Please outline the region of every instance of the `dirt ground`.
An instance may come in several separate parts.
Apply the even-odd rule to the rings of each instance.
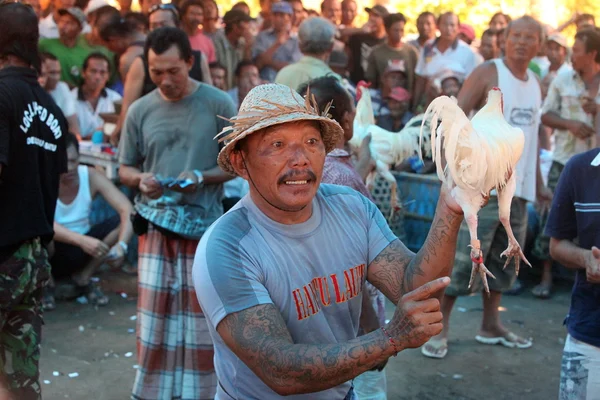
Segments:
[[[480,296],[459,298],[451,322],[450,354],[443,360],[426,359],[416,350],[405,351],[390,361],[387,367],[388,400],[466,399],[481,400],[521,399],[546,400],[557,398],[561,354],[566,332],[562,324],[569,302],[569,285],[564,283],[551,300],[539,300],[532,297],[527,289],[521,296],[504,298],[502,315],[507,327],[519,334],[534,338],[534,346],[526,351],[478,344],[474,339],[482,313]],[[134,329],[136,322],[135,279],[111,276],[103,279],[103,285],[117,292],[129,292],[127,298],[113,293],[110,306],[96,309],[90,306],[73,303],[59,303],[57,310],[46,314],[42,348],[41,371],[43,398],[47,400],[69,399],[128,400],[135,374],[136,362]],[[389,318],[393,312],[393,306],[388,304]],[[76,378],[68,376],[77,372]]]

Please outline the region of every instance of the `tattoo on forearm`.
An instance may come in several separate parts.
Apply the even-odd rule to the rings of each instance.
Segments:
[[[369,266],[368,273],[368,279],[375,286],[395,304],[399,301],[402,295],[415,289],[430,280],[438,277],[427,273],[431,271],[437,271],[444,272],[450,268],[453,263],[456,243],[456,233],[458,229],[458,215],[446,213],[435,219],[423,248],[416,255],[409,250],[398,240],[393,242],[377,256]]]
[[[378,331],[344,343],[328,344],[294,344],[290,334],[278,310],[271,304],[254,307],[228,316],[223,320],[219,329],[220,333],[230,337],[230,345],[236,354],[271,387],[281,388],[284,392],[305,393],[323,390],[334,387],[351,379],[359,374],[372,368],[389,357],[389,343]]]

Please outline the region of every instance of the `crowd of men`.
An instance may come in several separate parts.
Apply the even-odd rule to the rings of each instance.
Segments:
[[[476,285],[467,290],[471,263],[467,247],[469,236],[459,208],[443,190],[429,238],[416,256],[398,240],[392,221],[379,211],[390,207],[390,197],[381,201],[379,190],[365,187],[366,176],[376,168],[367,137],[353,155],[348,144],[353,135],[357,86],[368,85],[378,126],[397,133],[440,95],[454,96],[467,116],[479,109],[493,86],[503,90],[505,118],[525,132],[526,148],[516,172],[522,178],[511,207],[511,225],[523,248],[530,215],[537,215],[539,227],[533,251],[543,270],[541,283],[532,290],[540,298],[549,298],[552,290],[552,258],[577,271],[561,374],[561,394],[572,396],[595,390],[578,365],[600,361],[600,253],[598,203],[588,185],[595,185],[600,121],[600,37],[593,15],[579,14],[555,29],[526,16],[512,21],[508,15],[496,13],[480,37],[453,12],[421,14],[415,22],[381,5],[364,8],[369,20],[362,26],[355,22],[360,11],[353,0],[324,0],[319,11],[305,9],[301,0],[263,0],[256,19],[242,1],[223,14],[215,0],[183,0],[166,4],[156,0],[143,0],[140,12],[131,12],[131,1],[120,1],[117,9],[103,0],[55,0],[42,12],[38,0],[0,3],[0,24],[8,31],[0,37],[0,220],[7,221],[0,232],[0,367],[0,400],[40,398],[38,363],[42,311],[55,309],[54,279],[68,282],[74,289],[68,298],[83,296],[91,303],[104,306],[109,300],[93,277],[100,264],[122,265],[133,233],[139,235],[138,266],[137,370],[132,399],[198,399],[265,398],[296,393],[301,398],[359,398],[385,394],[385,360],[405,348],[419,347],[426,357],[444,358],[448,352],[449,317],[457,297],[482,290]],[[526,349],[534,344],[503,326],[498,312],[503,294],[518,285],[513,269],[505,269],[499,255],[507,234],[499,225],[495,196],[479,214],[485,264],[497,278],[490,282],[490,296],[482,296],[484,312],[477,342]],[[118,148],[119,181],[136,195],[130,199],[98,170],[79,164],[80,141],[109,142]],[[91,204],[95,195],[103,196],[119,216],[91,226]],[[391,322],[385,323],[383,295],[399,306]],[[415,24],[419,35],[410,41],[404,36],[407,24]],[[559,32],[574,23],[578,33],[570,41]],[[427,173],[422,164],[403,163],[402,170]],[[342,236],[351,238],[353,251],[343,251],[349,244],[336,242]],[[327,184],[350,186],[359,194]],[[552,155],[544,169],[543,154]]]

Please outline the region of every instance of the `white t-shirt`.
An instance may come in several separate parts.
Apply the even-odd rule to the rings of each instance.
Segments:
[[[461,40],[456,40],[452,46],[442,53],[438,48],[436,44],[439,39],[434,39],[426,44],[421,50],[418,62],[415,69],[415,73],[420,76],[427,77],[435,76],[445,69],[450,64],[458,64],[462,66],[467,76],[481,63],[482,58],[468,45]]]
[[[96,129],[101,127],[104,125],[104,121],[99,114],[104,113],[114,113],[115,111],[114,102],[122,99],[121,95],[111,89],[105,88],[105,95],[100,97],[95,110],[94,110],[89,102],[79,98],[79,88],[75,88],[70,92],[75,100],[75,107],[78,119],[81,135],[84,138],[90,137]]]
[[[70,117],[76,113],[75,102],[75,98],[72,93],[68,86],[65,82],[59,81],[55,89],[49,92],[49,93],[61,110],[66,117]]]
[[[313,200],[313,214],[306,222],[292,225],[279,224],[268,217],[254,204],[249,194],[214,223],[202,237],[198,246],[193,267],[193,279],[197,297],[207,320],[215,351],[215,369],[219,383],[215,400],[261,400],[281,398],[262,381],[223,341],[215,329],[226,316],[261,304],[273,304],[280,312],[295,344],[324,344],[341,343],[357,338],[362,299],[362,288],[365,282],[368,265],[396,238],[381,213],[373,203],[353,189],[336,185],[322,184]],[[346,382],[328,390],[289,397],[296,400],[320,400],[343,399],[350,390],[351,382]]]

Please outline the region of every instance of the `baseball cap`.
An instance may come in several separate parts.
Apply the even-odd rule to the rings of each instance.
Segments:
[[[406,68],[404,60],[388,60],[388,65],[385,70],[384,73],[385,74],[393,72],[401,72],[406,74]]]
[[[406,101],[410,100],[411,96],[411,95],[405,88],[401,87],[393,87],[387,97],[400,102]]]
[[[475,34],[474,28],[470,25],[466,24],[461,24],[460,26],[460,30],[459,32],[463,34],[471,41],[475,40],[476,35]]]
[[[92,13],[102,7],[110,5],[107,0],[91,0],[88,4],[84,11],[85,15],[88,15]]]
[[[271,8],[271,12],[274,13],[280,13],[292,15],[294,14],[292,6],[287,2],[283,1],[275,3],[274,3]]]
[[[247,14],[242,11],[237,9],[235,9],[228,11],[223,17],[223,22],[225,25],[232,24],[239,22],[245,22],[254,21],[255,19],[251,17]]]
[[[70,15],[76,19],[80,24],[83,27],[86,22],[86,17],[84,13],[80,8],[75,7],[71,7],[69,8],[65,8],[58,10],[58,14],[61,16],[66,15]]]
[[[566,37],[559,33],[554,33],[550,35],[549,36],[547,41],[549,42],[551,41],[556,43],[565,48],[568,48],[568,45]]]
[[[373,13],[382,17],[389,15],[389,12],[384,6],[380,5],[376,5],[372,7],[367,7],[366,6],[365,11],[370,14]]]

